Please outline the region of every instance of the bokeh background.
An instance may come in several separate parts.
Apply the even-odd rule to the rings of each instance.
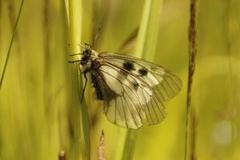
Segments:
[[[67,1],[47,0],[43,1],[25,1],[14,39],[0,93],[0,160],[25,159],[44,160],[57,159],[60,150],[65,150],[67,159],[74,159],[75,150],[74,144],[79,143],[79,139],[74,139],[74,121],[72,109],[74,88],[72,84],[71,64],[68,63],[70,51],[70,46],[80,44],[70,44],[70,38]],[[240,122],[239,113],[240,97],[240,1],[236,0],[219,1],[197,0],[197,45],[196,70],[194,75],[192,93],[192,106],[195,112],[195,145],[194,156],[200,160],[240,160],[240,140],[239,136]],[[188,61],[189,57],[188,50],[188,33],[190,9],[190,1],[178,0],[165,0],[162,4],[158,34],[157,47],[154,53],[145,58],[161,65],[177,73],[183,82],[183,89],[179,95],[166,104],[168,111],[168,116],[162,123],[154,126],[145,126],[136,131],[136,141],[133,147],[132,159],[160,159],[169,160],[184,159],[186,141],[185,137],[186,125],[186,106],[188,75]],[[82,44],[87,43],[92,44],[94,35],[96,35],[98,26],[103,26],[95,43],[95,51],[110,51],[119,52],[124,44],[140,25],[145,1],[141,0],[92,0],[82,2],[82,32],[81,36]],[[105,155],[107,159],[121,159],[124,148],[118,147],[125,141],[127,129],[120,128],[108,122],[103,112],[102,103],[92,99],[92,84],[88,83],[87,87],[86,102],[89,114],[90,130],[89,134],[91,159],[97,159],[97,149],[102,129],[105,134]],[[2,74],[21,1],[17,0],[0,0],[0,73]],[[79,159],[86,159],[84,145],[80,140]]]

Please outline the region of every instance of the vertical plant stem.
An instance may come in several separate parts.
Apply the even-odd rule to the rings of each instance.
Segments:
[[[78,90],[78,76],[77,68],[78,70],[77,64],[74,64],[71,69],[72,69],[72,74],[73,82],[72,86],[73,86],[72,90],[73,90],[72,94],[73,98],[72,101],[73,101],[72,105],[73,123],[73,140],[72,144],[73,144],[71,152],[72,159],[79,159],[82,155],[83,154],[81,149],[82,137],[83,136],[81,132],[81,112],[80,110],[78,97],[80,97],[80,94]],[[76,53],[79,51],[76,44],[80,43],[81,39],[81,16],[79,12],[81,11],[81,5],[75,0],[69,0],[69,18],[70,38],[70,54],[72,53]]]
[[[162,5],[163,1],[161,0],[156,1],[148,0],[150,1],[145,1],[144,9],[141,22],[137,40],[136,50],[135,54],[136,56],[141,57],[145,59],[153,59],[154,54],[155,56],[155,51],[157,44],[158,34],[160,22],[160,18],[162,10]]]
[[[187,160],[188,156],[188,150],[192,149],[191,150],[189,154],[194,155],[194,151],[193,148],[196,148],[192,145],[195,143],[195,138],[193,128],[196,127],[195,122],[196,122],[195,113],[194,116],[191,116],[191,94],[193,78],[194,73],[195,69],[195,58],[197,53],[196,40],[196,0],[191,0],[190,9],[190,16],[189,35],[189,60],[188,79],[187,97],[187,101],[186,112],[187,113],[186,120],[186,124],[185,143],[185,160]],[[191,148],[187,147],[189,146],[187,145],[191,143]],[[191,156],[193,160],[193,158],[195,156]],[[191,125],[192,123],[192,127]]]
[[[235,43],[234,37],[238,35],[239,35],[239,30],[233,30],[231,26],[232,23],[236,21],[237,21],[238,18],[235,17],[233,13],[232,7],[233,5],[233,1],[226,1],[227,13],[227,42],[228,52],[229,70],[229,98],[229,106],[231,106],[231,111],[233,114],[235,110],[236,112],[236,106],[239,106],[237,101],[236,101],[238,98],[238,96],[234,91],[235,86],[239,86],[235,83],[234,78],[234,68],[236,67],[233,67],[233,58],[232,58],[236,50],[236,46],[238,46],[238,44],[234,45]],[[232,115],[230,120],[231,120],[232,124],[231,126],[232,132],[231,139],[233,143],[234,141],[234,139],[237,133],[236,132],[235,126],[234,123],[234,115]],[[239,87],[238,88],[239,90]]]
[[[79,159],[80,157],[83,159],[90,159],[90,146],[89,125],[88,114],[86,106],[85,100],[84,98],[83,102],[80,101],[81,95],[80,91],[81,92],[83,88],[82,81],[82,74],[78,72],[79,71],[79,65],[78,63],[74,63],[72,67],[72,76],[74,81],[73,88],[73,100],[74,102],[72,108],[74,128],[73,127],[74,132],[73,147],[73,159]],[[70,54],[75,53],[80,53],[80,49],[79,44],[81,44],[82,19],[82,1],[80,0],[69,0],[69,12],[68,11],[69,15],[70,37]]]
[[[157,44],[160,17],[162,9],[162,0],[155,1],[151,0],[147,0],[149,1],[145,1],[145,3],[141,22],[139,31],[138,36],[135,54],[136,56],[144,58],[153,59],[154,55],[155,55],[155,51]],[[127,132],[126,136],[125,143],[122,155],[122,159],[132,159],[133,157],[137,136],[138,131],[129,129]]]

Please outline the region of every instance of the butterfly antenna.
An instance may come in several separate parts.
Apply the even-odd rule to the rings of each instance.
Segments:
[[[101,30],[101,26],[99,26],[96,34],[93,41],[93,45],[91,46],[95,46],[95,43]]]

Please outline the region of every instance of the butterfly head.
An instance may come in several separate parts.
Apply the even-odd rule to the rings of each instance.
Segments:
[[[86,46],[82,53],[83,56],[80,62],[81,65],[85,65],[90,59],[92,51],[93,50],[89,47],[91,46]]]
[[[93,59],[95,59],[98,54],[96,54],[96,52],[92,50],[91,46],[88,44],[84,44],[86,45],[82,45],[80,46],[84,49],[83,50],[81,53],[73,54],[69,55],[72,56],[77,56],[75,55],[81,56],[81,59],[77,60],[70,60],[69,63],[72,63],[77,62],[81,64],[82,66],[87,64],[87,63]]]

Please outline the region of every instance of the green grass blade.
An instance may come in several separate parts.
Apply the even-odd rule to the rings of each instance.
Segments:
[[[24,0],[22,0],[18,14],[14,28],[11,40],[8,51],[4,66],[3,71],[1,76],[0,85],[0,91],[2,86],[2,85],[4,78],[4,77],[6,70],[7,66],[11,51],[13,42],[17,28],[18,23],[21,15],[24,2]]]
[[[141,57],[145,59],[153,59],[154,54],[155,56],[155,51],[157,44],[158,34],[161,11],[162,11],[162,0],[158,0],[160,1],[146,1],[145,3],[145,7],[143,13],[139,31],[138,36],[136,48],[136,53],[135,51],[136,56]]]
[[[152,1],[148,0],[150,1],[145,1],[145,5],[143,13],[138,36],[136,48],[136,56],[149,59],[153,57],[155,54],[155,50],[157,43],[159,25],[160,15],[162,7],[162,1]],[[131,130],[129,129],[127,133],[123,152],[122,157],[122,159],[132,159],[133,157],[134,152],[135,144],[137,140],[137,136],[138,130]]]

